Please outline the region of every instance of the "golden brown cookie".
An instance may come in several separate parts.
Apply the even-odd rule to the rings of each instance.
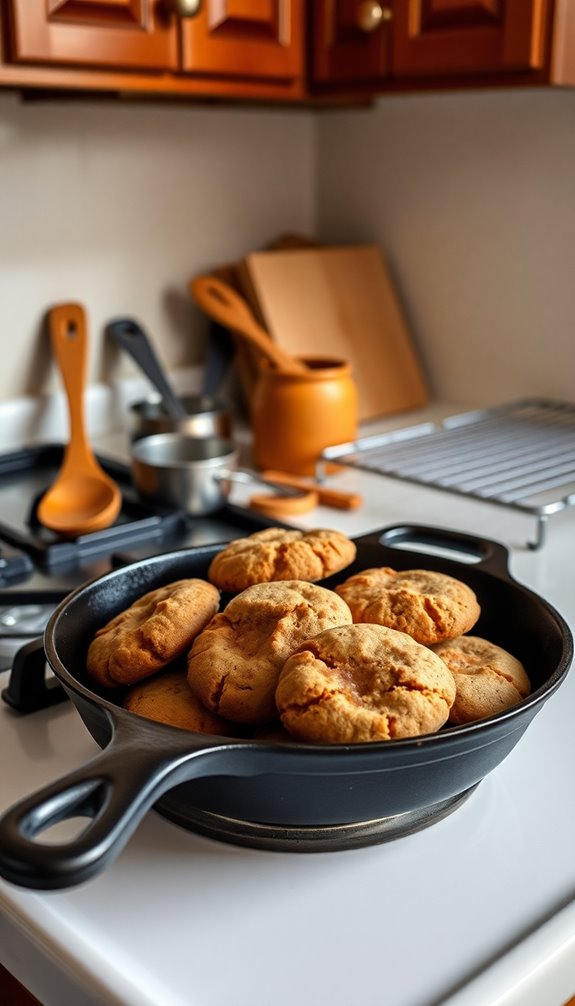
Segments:
[[[355,624],[330,629],[305,642],[287,660],[281,672],[276,691],[276,702],[283,725],[298,740],[327,743],[349,743],[388,740],[436,732],[446,721],[455,696],[455,686],[452,674],[439,657],[404,633],[374,624]]]
[[[162,723],[197,732],[225,736],[233,736],[236,728],[204,707],[194,695],[188,685],[186,669],[184,667],[164,671],[130,687],[124,699],[123,708],[135,714]]]
[[[274,695],[278,677],[285,660],[302,642],[329,627],[352,623],[351,613],[345,602],[332,591],[309,582],[296,580],[256,584],[234,597],[195,640],[188,657],[188,679],[191,689],[204,705],[225,718],[241,723],[264,724],[278,718]]]
[[[341,532],[323,529],[306,531],[269,528],[229,543],[212,560],[208,573],[209,580],[223,591],[238,592],[256,583],[289,580],[317,581],[343,569],[355,559],[357,549],[355,543]]]
[[[486,640],[475,636],[463,636],[433,647],[434,652],[444,661],[452,673],[456,684],[456,696],[449,718],[451,723],[460,724],[471,722],[503,711],[513,706],[530,693],[531,685],[523,664],[505,650]]]
[[[474,626],[480,616],[480,608],[475,593],[464,583],[446,574],[427,570],[396,571],[388,567],[368,569],[350,577],[334,589],[348,603],[355,623],[375,623],[404,632],[420,643],[430,645],[462,635]]]
[[[97,631],[87,653],[87,670],[89,675],[101,685],[108,687],[130,684],[156,673],[190,647],[194,638],[204,627],[219,608],[219,592],[212,584],[200,579],[183,579],[147,593]]]

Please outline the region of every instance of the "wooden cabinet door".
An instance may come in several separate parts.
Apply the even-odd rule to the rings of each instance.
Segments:
[[[30,63],[93,66],[136,69],[176,69],[178,65],[178,35],[177,20],[164,14],[161,0],[8,0],[12,61]]]
[[[361,0],[313,0],[312,13],[312,76],[314,81],[321,84],[358,83],[383,79],[389,74],[391,65],[391,25],[392,9],[389,4],[366,3]],[[376,18],[370,21],[370,12]]]
[[[303,78],[305,51],[303,0],[203,0],[197,16],[181,20],[182,42],[182,71],[209,76],[286,81]]]
[[[453,75],[536,70],[544,66],[551,5],[548,0],[395,0],[394,12],[393,72],[399,77],[407,75]]]

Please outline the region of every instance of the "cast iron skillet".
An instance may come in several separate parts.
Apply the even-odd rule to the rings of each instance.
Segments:
[[[93,580],[70,594],[52,615],[43,638],[48,661],[98,744],[105,750],[81,768],[12,807],[0,820],[0,874],[15,884],[36,889],[57,889],[83,882],[100,871],[117,856],[150,806],[190,828],[198,810],[236,819],[280,827],[335,826],[376,820],[428,808],[431,814],[446,801],[465,795],[509,754],[543,704],[565,678],[573,655],[573,641],[567,624],[552,606],[509,576],[507,549],[493,541],[423,526],[398,526],[357,539],[357,558],[353,565],[322,583],[329,587],[361,569],[384,565],[400,569],[425,568],[446,572],[468,583],[477,594],[483,613],[473,631],[506,648],[524,663],[532,683],[532,694],[511,710],[470,725],[446,728],[437,733],[412,739],[352,745],[320,745],[258,742],[197,734],[145,720],[118,707],[116,694],[97,692],[85,673],[86,650],[94,631],[148,590],[187,576],[206,576],[208,564],[222,545],[182,550],[142,560]],[[87,828],[72,841],[56,844],[41,843],[34,838],[55,822],[79,816],[90,818]],[[407,543],[434,547],[435,554],[394,547]],[[446,551],[474,558],[473,565],[437,555]]]

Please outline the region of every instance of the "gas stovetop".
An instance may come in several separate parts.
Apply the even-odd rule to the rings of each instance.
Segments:
[[[11,668],[20,649],[41,635],[48,619],[57,604],[76,587],[116,566],[164,551],[226,541],[269,525],[270,521],[239,507],[227,505],[213,515],[193,518],[183,511],[141,502],[132,484],[129,467],[99,454],[98,461],[122,490],[122,510],[112,527],[70,539],[62,538],[40,525],[36,516],[38,502],[60,467],[64,452],[63,444],[46,443],[0,455],[0,672]],[[32,700],[32,708],[40,708],[43,689]],[[22,710],[19,699],[12,695],[11,703]]]
[[[186,527],[186,515],[181,511],[151,506],[139,500],[131,484],[129,469],[115,461],[100,457],[99,462],[118,484],[122,492],[122,506],[119,516],[112,526],[103,530],[70,538],[61,537],[40,524],[37,517],[37,506],[44,492],[53,481],[63,460],[64,446],[56,444],[41,444],[0,455],[0,588],[20,588],[26,583],[26,591],[67,589],[84,581],[101,558],[126,545],[161,541],[181,533]]]

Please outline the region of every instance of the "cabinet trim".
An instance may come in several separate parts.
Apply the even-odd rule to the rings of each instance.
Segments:
[[[157,4],[146,4],[141,0],[142,7],[125,8],[134,14],[125,23],[107,24],[81,12],[81,8],[73,7],[69,18],[65,18],[66,6],[60,3],[52,12],[47,10],[45,0],[9,0],[6,8],[8,12],[10,55],[14,62],[48,65],[77,65],[109,68],[165,71],[178,69],[178,25],[176,17],[166,18],[159,16]]]

